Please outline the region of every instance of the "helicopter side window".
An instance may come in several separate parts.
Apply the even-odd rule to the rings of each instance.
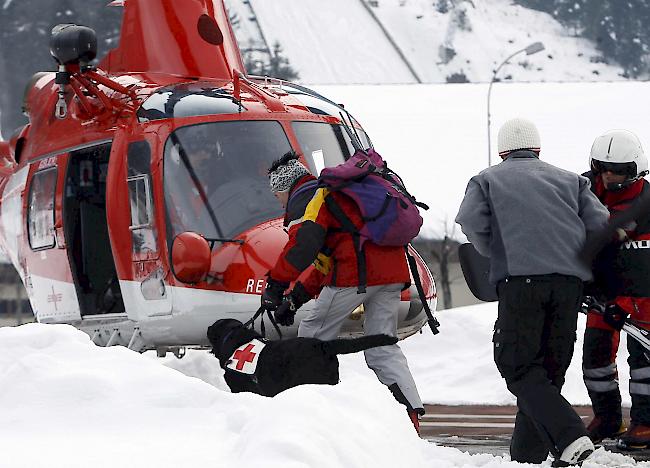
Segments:
[[[146,175],[133,176],[128,178],[128,183],[130,195],[131,221],[130,229],[134,231],[150,227],[151,212],[149,179]]]
[[[30,247],[34,250],[44,249],[54,247],[55,243],[54,228],[54,202],[57,174],[57,169],[54,167],[35,173],[32,179],[29,196],[28,227]]]
[[[318,122],[293,122],[292,127],[295,133],[309,167],[315,174],[319,174],[324,167],[331,167],[342,163],[350,157],[354,151],[351,141],[346,131],[339,125],[334,125]]]
[[[127,180],[129,192],[131,217],[130,230],[132,234],[133,252],[137,254],[145,254],[157,251],[156,235],[154,231],[153,200],[151,186],[150,164],[151,158],[151,151],[149,145],[145,140],[129,144],[127,157],[128,161],[128,176]]]

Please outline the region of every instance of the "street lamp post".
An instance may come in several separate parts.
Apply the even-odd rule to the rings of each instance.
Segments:
[[[532,55],[545,49],[543,43],[539,42],[535,42],[525,48],[515,52],[509,56],[498,66],[494,72],[489,86],[487,100],[487,115],[488,149],[488,167],[491,167],[491,147],[490,128],[491,122],[490,105],[490,101],[492,86],[494,83],[498,73],[503,66],[511,59],[515,56],[525,51],[527,55]]]

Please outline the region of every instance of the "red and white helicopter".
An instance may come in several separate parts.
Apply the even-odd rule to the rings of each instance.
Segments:
[[[353,152],[352,138],[342,124],[352,125],[365,147],[372,145],[362,127],[339,105],[302,86],[279,80],[247,76],[223,0],[125,0],[112,3],[124,7],[120,43],[94,67],[90,65],[96,54],[96,38],[93,30],[77,25],[59,25],[52,30],[51,51],[58,64],[58,72],[36,73],[26,88],[23,107],[30,121],[8,141],[0,141],[0,244],[21,276],[38,322],[71,324],[87,333],[98,346],[122,345],[138,351],[157,349],[160,355],[170,350],[181,356],[185,346],[207,346],[206,328],[218,318],[231,317],[246,321],[258,308],[266,274],[288,239],[282,227],[282,208],[269,191],[266,170],[272,161],[293,148],[315,174],[323,167],[339,164]],[[415,287],[403,292],[399,318],[400,336],[412,335],[427,321]],[[427,301],[435,311],[436,293],[433,277],[413,248]],[[344,326],[345,333],[361,332],[363,311],[356,310]],[[313,300],[300,310],[296,322],[313,306]],[[295,326],[285,333],[295,336]]]

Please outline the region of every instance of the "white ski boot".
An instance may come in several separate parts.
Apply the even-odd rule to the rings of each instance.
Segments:
[[[552,466],[555,467],[563,467],[579,465],[593,453],[595,448],[591,440],[588,436],[582,436],[570,444],[562,453],[559,459],[556,459]]]

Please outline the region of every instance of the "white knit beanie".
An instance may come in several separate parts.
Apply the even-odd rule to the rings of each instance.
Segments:
[[[500,157],[512,151],[521,149],[540,150],[540,137],[537,128],[531,121],[521,118],[515,118],[504,123],[500,129],[498,135],[498,150]]]
[[[285,192],[289,191],[296,180],[310,173],[306,167],[296,159],[292,159],[278,166],[273,171],[269,173],[269,178],[270,188],[272,192]]]

